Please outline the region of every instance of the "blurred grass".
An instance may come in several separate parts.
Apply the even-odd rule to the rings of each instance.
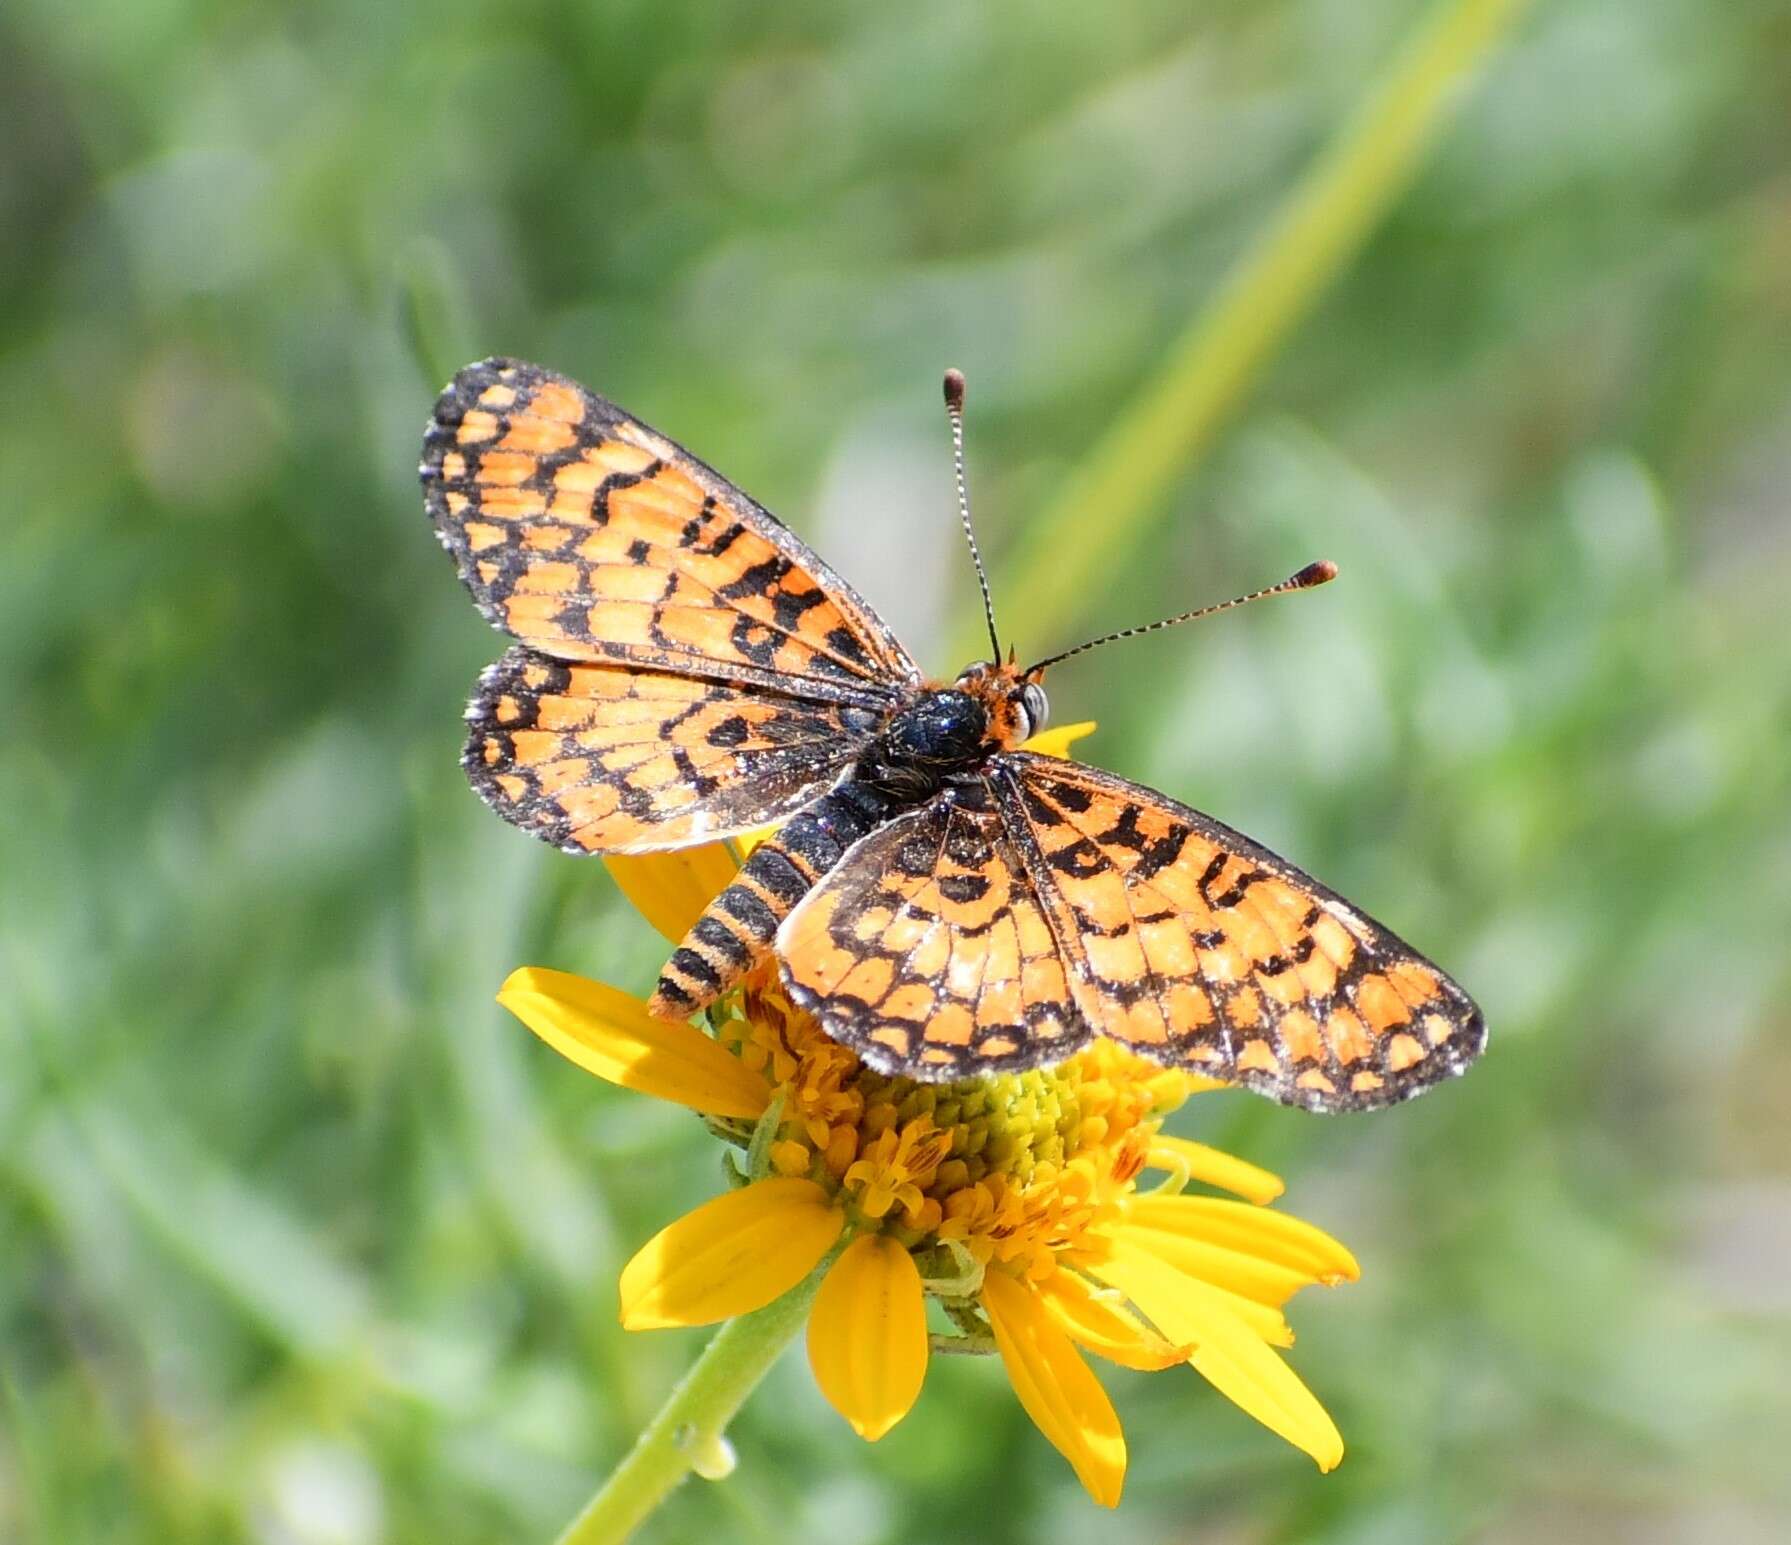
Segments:
[[[423,525],[411,471],[429,398],[454,364],[488,351],[538,356],[628,403],[787,515],[942,669],[941,633],[974,623],[936,397],[943,365],[969,372],[978,518],[1007,575],[1061,563],[1094,622],[1131,620],[1253,584],[1322,551],[1345,571],[1325,592],[1066,665],[1052,683],[1059,715],[1102,719],[1087,756],[1202,805],[1307,864],[1455,968],[1488,1006],[1494,1047],[1471,1079],[1383,1119],[1326,1124],[1229,1095],[1196,1102],[1183,1127],[1287,1173],[1290,1205],[1356,1247],[1365,1281],[1297,1310],[1297,1364],[1338,1416],[1351,1457],[1325,1479],[1188,1380],[1110,1378],[1134,1451],[1126,1507],[1098,1519],[987,1366],[941,1361],[914,1418],[871,1450],[843,1429],[793,1360],[747,1409],[735,1479],[681,1494],[652,1539],[987,1540],[1764,1540],[1785,1536],[1791,1143],[1784,922],[1791,913],[1791,644],[1783,625],[1791,416],[1791,28],[1773,0],[1552,0],[1472,86],[1409,189],[1208,432],[1197,486],[1183,448],[1123,516],[1148,545],[1071,565],[1039,523],[1120,405],[1145,400],[1185,331],[1433,11],[1413,0],[909,8],[781,4],[723,20],[701,5],[63,6],[29,0],[0,14],[0,375],[1,639],[16,704],[0,752],[0,1539],[342,1542],[548,1537],[689,1362],[694,1337],[620,1335],[612,1282],[632,1246],[714,1186],[714,1153],[679,1115],[593,1086],[489,1005],[508,968],[531,960],[644,986],[661,948],[598,872],[527,843],[477,807],[455,768],[460,700],[494,649]],[[996,597],[1023,653],[1073,638],[1073,620],[1010,588]]]

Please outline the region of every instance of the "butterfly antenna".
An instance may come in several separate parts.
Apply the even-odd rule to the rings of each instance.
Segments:
[[[1317,587],[1335,578],[1338,572],[1336,564],[1328,560],[1321,560],[1308,565],[1278,584],[1216,604],[1207,606],[1145,625],[1130,627],[1104,635],[1042,660],[1029,669],[1028,675],[1111,642],[1164,629],[1275,595]]]
[[[999,662],[1001,655],[989,584],[972,525],[968,498],[963,441],[963,413],[967,381],[962,372],[953,368],[946,371],[943,384],[945,403],[952,436],[957,495],[961,521],[976,571],[991,643],[991,661]]]

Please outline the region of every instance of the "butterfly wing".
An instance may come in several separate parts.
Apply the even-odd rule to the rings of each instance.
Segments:
[[[826,1031],[880,1070],[935,1081],[1057,1060],[1082,1046],[1090,1034],[1074,1003],[1059,944],[988,787],[969,786],[897,817],[855,844],[783,922],[775,942],[791,998],[817,1016]]]
[[[1400,1101],[1464,1070],[1485,1045],[1484,1017],[1464,991],[1395,935],[1277,856],[1212,819],[1147,788],[1080,764],[1019,752],[997,757],[990,781],[1011,827],[1028,829],[1016,846],[1072,965],[1072,984],[1085,1015],[1098,1030],[1160,1061],[1240,1083],[1283,1103],[1324,1111],[1371,1109]]]
[[[768,512],[687,452],[576,383],[531,364],[495,359],[464,368],[437,401],[420,468],[427,511],[478,605],[492,622],[522,641],[484,674],[470,709],[465,765],[476,790],[507,819],[572,851],[646,851],[731,834],[781,818],[818,795],[870,739],[892,706],[919,682],[919,671],[867,604]]]
[[[757,686],[602,664],[560,661],[516,645],[484,673],[467,715],[471,730],[462,762],[477,793],[507,820],[570,852],[639,853],[735,835],[783,818],[814,800],[876,732],[882,716],[855,705],[794,697]]]
[[[479,607],[493,623],[543,654],[559,659],[614,662],[752,684],[808,697],[878,706],[921,679],[918,668],[866,603],[771,514],[688,452],[573,381],[527,363],[494,358],[462,369],[437,402],[420,470],[429,515]]]

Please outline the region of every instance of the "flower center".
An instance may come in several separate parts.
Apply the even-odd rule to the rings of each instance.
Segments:
[[[1164,1115],[1189,1093],[1190,1080],[1102,1041],[1050,1068],[934,1084],[875,1073],[793,1006],[768,972],[754,977],[713,1016],[718,1038],[783,1092],[767,1157],[777,1174],[811,1177],[842,1200],[861,1228],[890,1234],[924,1261],[944,1270],[967,1255],[980,1267],[998,1261],[1026,1277],[1041,1278],[1134,1181]],[[752,1135],[738,1127],[726,1134],[743,1143]]]

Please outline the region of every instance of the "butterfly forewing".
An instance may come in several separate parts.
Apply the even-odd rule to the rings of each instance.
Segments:
[[[1073,1000],[1059,944],[992,798],[963,789],[981,809],[943,797],[901,816],[856,844],[784,922],[776,942],[791,996],[817,1016],[828,1033],[879,1069],[934,1080],[1056,1061],[1084,1043],[1091,1032]]]
[[[919,678],[918,668],[867,605],[767,511],[683,449],[583,387],[537,366],[497,358],[464,368],[440,397],[426,439],[421,472],[429,513],[475,599],[491,621],[543,654],[568,660],[603,660],[741,681],[874,707]]]
[[[1484,1020],[1465,992],[1395,935],[1277,856],[1214,820],[1147,788],[1079,764],[1021,752],[999,757],[991,778],[1010,823],[1027,825],[1031,877],[1057,932],[1083,960],[1070,976],[1079,1005],[1097,1030],[1159,1060],[1243,1084],[1282,1102],[1319,1110],[1368,1109],[1396,1102],[1464,1069],[1485,1043]]]

